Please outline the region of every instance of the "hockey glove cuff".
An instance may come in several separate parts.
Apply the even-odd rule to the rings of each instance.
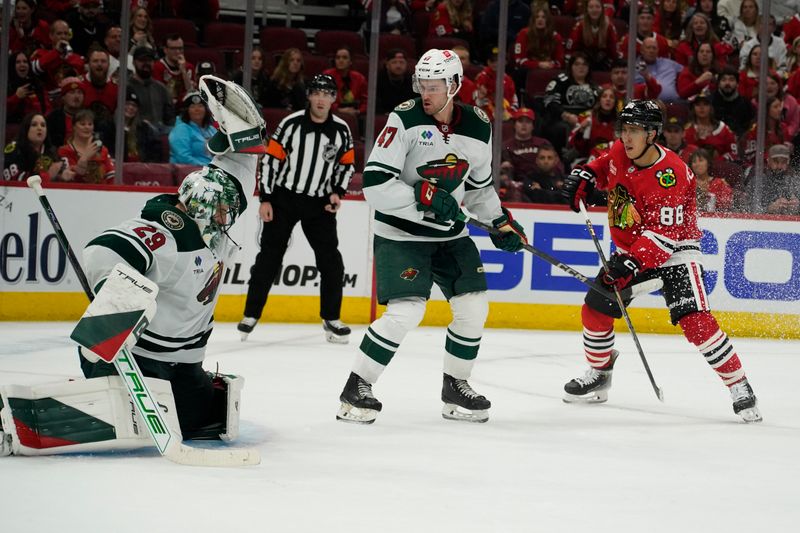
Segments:
[[[594,189],[595,175],[593,171],[587,167],[575,167],[572,171],[565,179],[562,189],[562,194],[573,211],[577,212],[581,211],[579,205],[581,201],[587,204],[587,199]]]
[[[490,237],[495,247],[502,250],[512,252],[519,252],[528,242],[523,227],[515,220],[507,209],[503,207],[502,209],[503,215],[492,221],[493,226],[501,232],[500,234],[490,234]]]
[[[416,201],[418,204],[417,209],[421,211],[432,211],[438,220],[449,221],[456,220],[460,210],[460,206],[453,196],[447,192],[438,188],[427,181],[418,181],[414,186],[414,192]]]
[[[602,275],[602,283],[612,288],[621,289],[627,286],[631,281],[639,272],[641,268],[641,263],[634,257],[627,254],[621,253],[612,256],[608,262],[608,270]]]

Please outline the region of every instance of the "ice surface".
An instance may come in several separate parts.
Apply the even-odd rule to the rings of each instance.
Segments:
[[[607,405],[567,405],[560,401],[563,383],[584,372],[580,334],[510,330],[487,330],[471,384],[494,403],[488,424],[449,422],[440,417],[441,358],[444,342],[444,328],[420,328],[409,335],[374,391],[385,407],[372,427],[336,422],[339,395],[365,328],[356,326],[349,346],[326,344],[321,325],[259,324],[246,344],[241,342],[233,324],[219,324],[211,339],[206,367],[245,375],[242,437],[237,446],[258,446],[264,462],[256,468],[218,469],[179,466],[160,458],[154,449],[122,454],[0,458],[0,532],[62,532],[392,532],[792,532],[800,530],[800,416],[798,388],[799,342],[733,339],[759,399],[764,423],[746,426],[733,414],[726,390],[698,353],[680,336],[642,335],[642,342],[658,384],[664,389],[666,404],[657,402],[628,334],[620,332],[616,340],[621,351]],[[0,328],[0,383],[46,382],[80,375],[74,349],[68,339],[71,323],[1,323]]]

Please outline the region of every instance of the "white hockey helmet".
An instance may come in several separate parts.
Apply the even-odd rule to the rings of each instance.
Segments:
[[[182,182],[178,191],[179,201],[185,205],[187,215],[196,222],[204,241],[209,248],[218,251],[223,237],[234,223],[239,213],[240,202],[238,189],[232,180],[220,169],[204,167],[187,175]]]
[[[419,82],[421,80],[427,80],[444,79],[448,89],[448,100],[453,98],[457,94],[461,87],[463,78],[463,68],[459,56],[451,50],[430,49],[422,55],[422,57],[416,65],[413,80],[413,88],[415,92],[421,93]],[[455,90],[450,89],[455,84]]]

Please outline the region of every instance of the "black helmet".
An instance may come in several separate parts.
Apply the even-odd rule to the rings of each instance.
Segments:
[[[651,100],[632,100],[623,108],[618,117],[619,125],[630,124],[642,127],[646,131],[656,131],[657,135],[660,135],[663,127],[663,117],[661,109],[655,101]]]
[[[309,95],[314,91],[323,91],[328,92],[335,96],[337,92],[337,86],[332,76],[325,74],[316,74],[308,84],[306,88]]]

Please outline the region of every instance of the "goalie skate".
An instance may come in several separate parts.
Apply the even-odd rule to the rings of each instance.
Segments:
[[[589,368],[582,377],[576,378],[567,383],[564,387],[565,393],[563,400],[566,403],[602,403],[607,401],[608,397],[608,390],[611,386],[613,368],[615,361],[619,355],[618,350],[612,350],[610,365],[605,369],[600,370],[592,367]]]
[[[340,320],[323,320],[323,328],[325,332],[325,337],[328,342],[338,344],[348,344],[351,331],[351,329]]]
[[[443,377],[442,400],[444,404],[442,411],[443,418],[450,420],[484,423],[489,419],[488,410],[491,406],[491,402],[483,396],[474,391],[467,381],[463,379],[457,379],[445,373]]]
[[[757,405],[757,399],[753,391],[746,378],[730,386],[730,392],[733,403],[733,410],[738,415],[747,423],[760,422],[763,420]]]
[[[340,396],[341,406],[336,417],[339,420],[346,422],[364,424],[370,424],[374,422],[378,413],[383,408],[381,402],[376,399],[372,392],[372,386],[355,373],[351,372],[343,391]]]

